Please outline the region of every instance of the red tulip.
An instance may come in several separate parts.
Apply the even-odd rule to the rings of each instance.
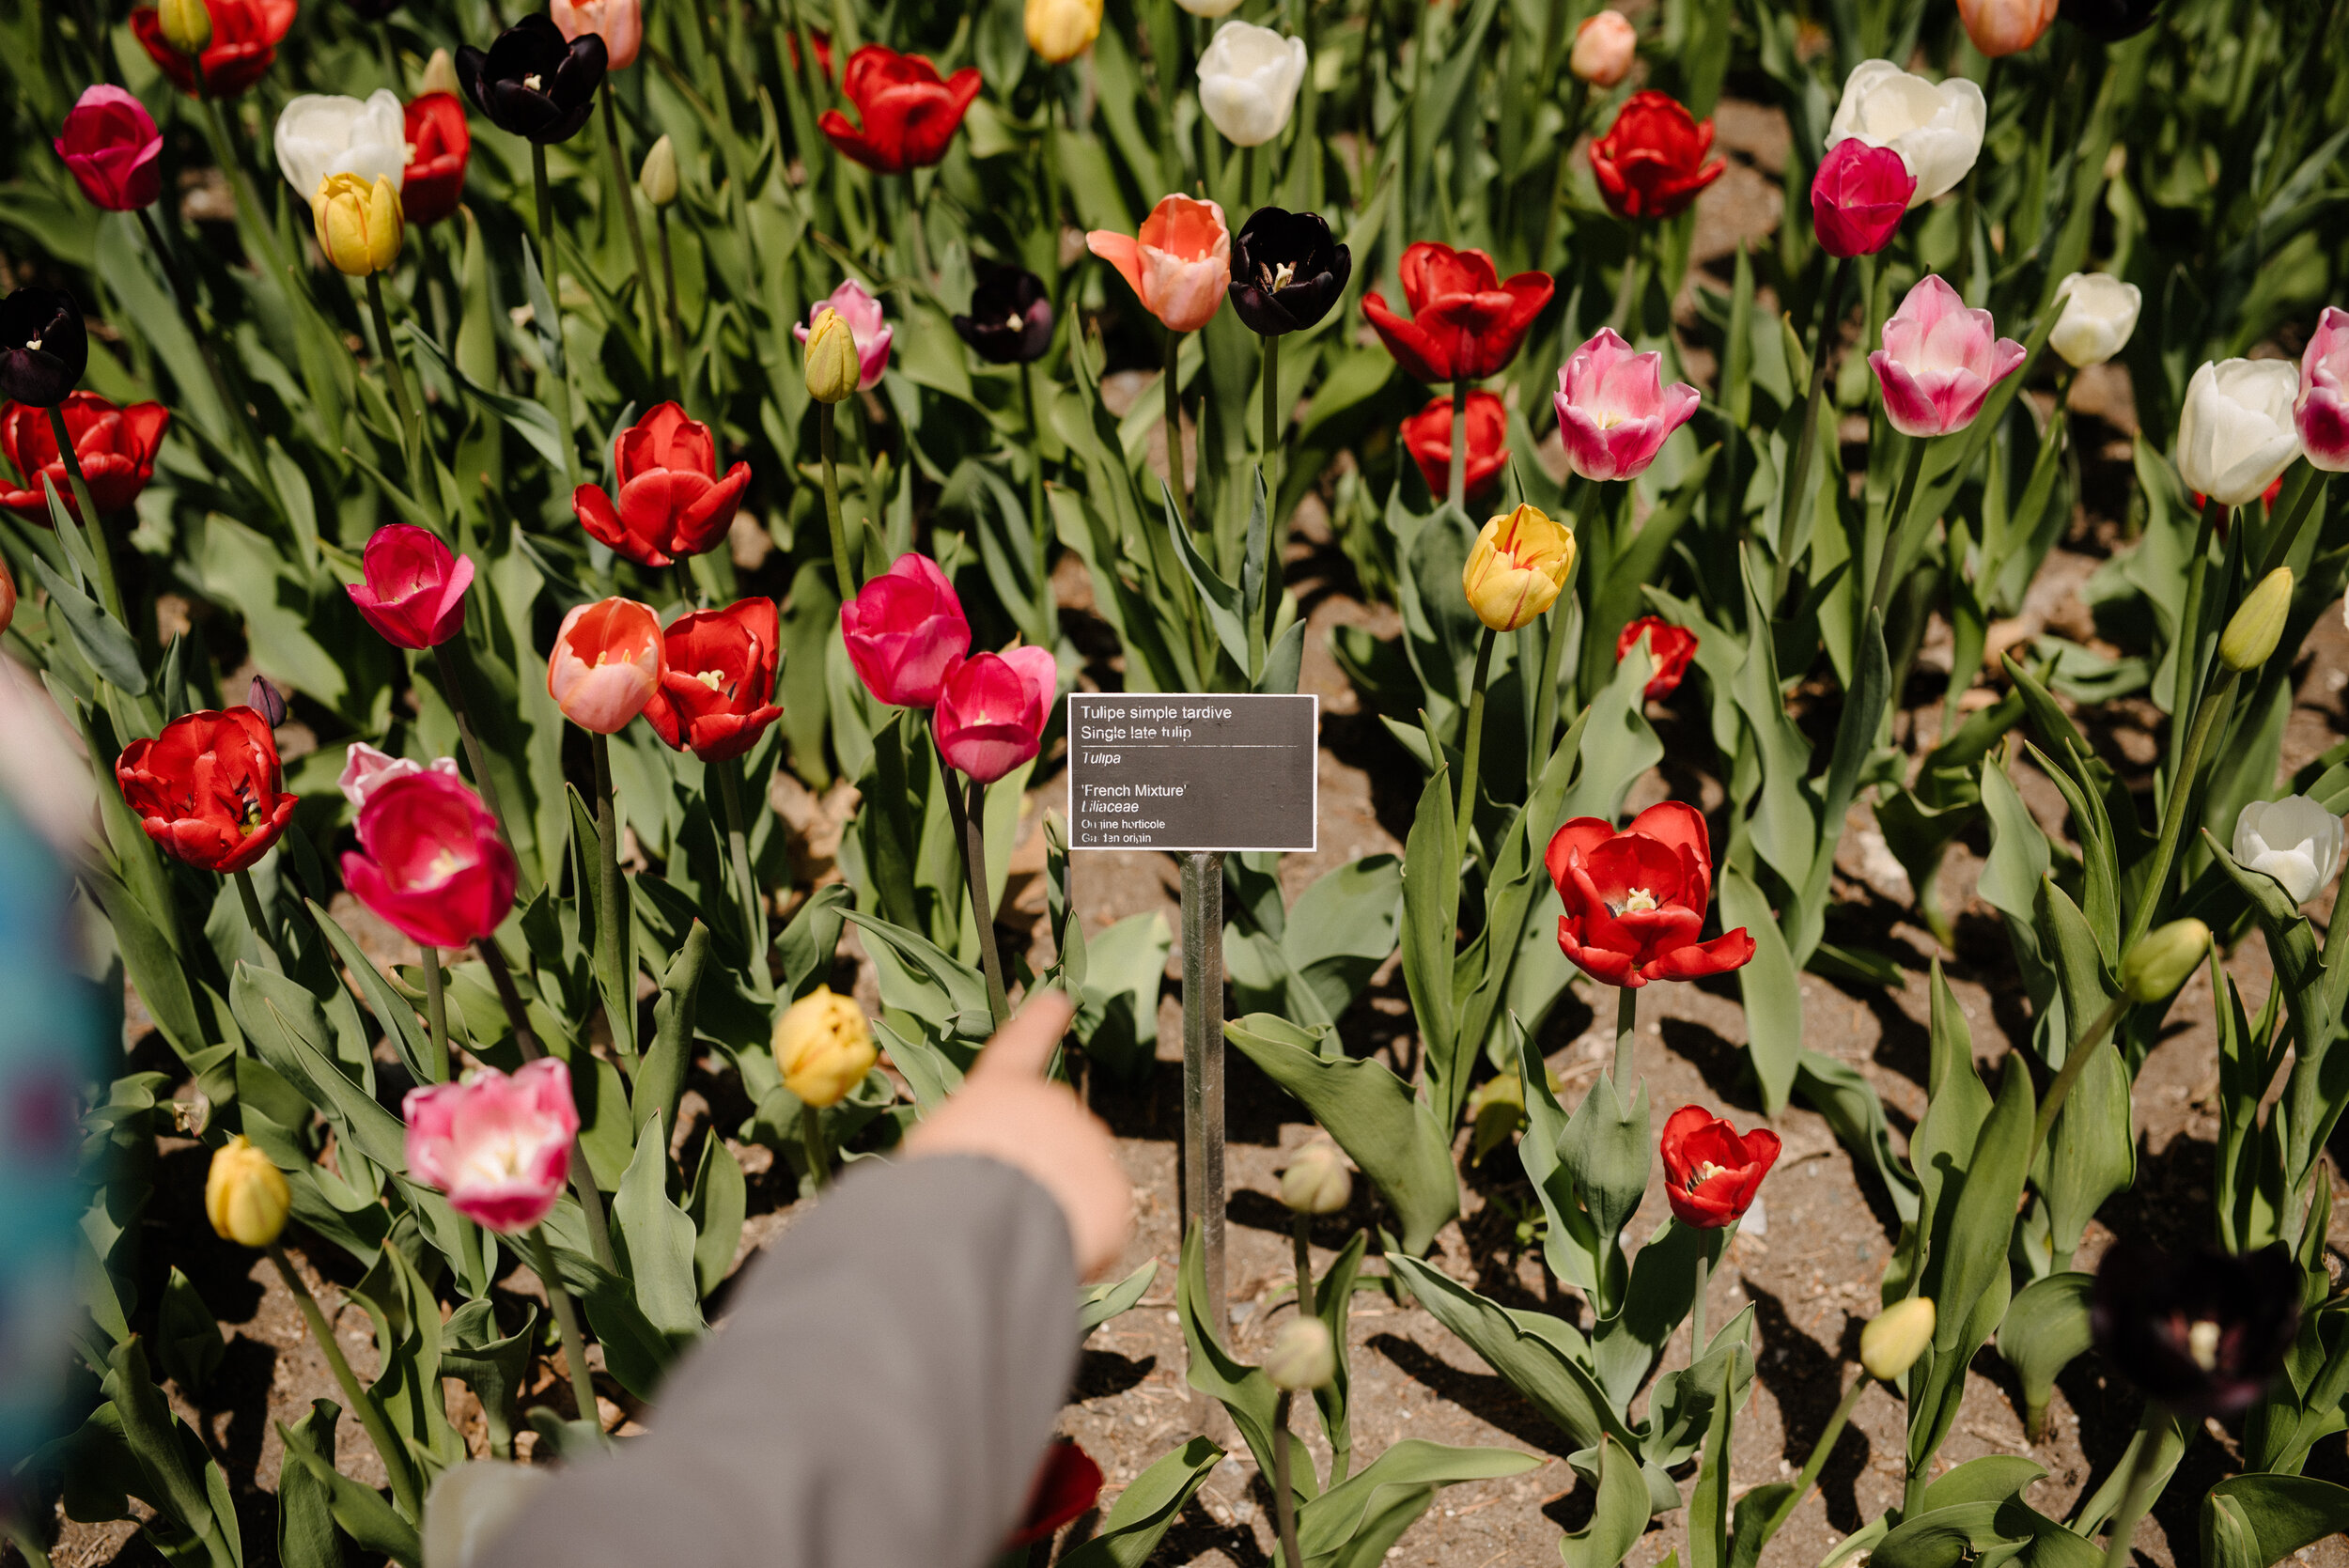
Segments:
[[[1644,634],[1655,672],[1643,690],[1645,701],[1662,701],[1677,689],[1685,675],[1699,643],[1695,631],[1662,621],[1660,617],[1650,615],[1636,619],[1625,627],[1617,639],[1616,653],[1619,663]]]
[[[1686,107],[1664,93],[1645,89],[1630,97],[1606,135],[1590,145],[1589,157],[1604,200],[1617,215],[1628,219],[1669,218],[1686,210],[1700,192],[1725,172],[1722,161],[1703,162],[1714,140],[1712,121],[1696,121]]]
[[[939,746],[948,763],[978,784],[991,784],[1035,756],[1058,680],[1057,666],[1050,650],[1025,644],[998,655],[983,653],[961,663],[952,674],[937,705],[934,720]]]
[[[1495,480],[1506,463],[1506,416],[1501,397],[1478,389],[1469,394],[1466,409],[1468,445],[1465,474],[1467,495],[1473,499]],[[1433,494],[1442,495],[1448,487],[1451,457],[1452,410],[1450,397],[1437,396],[1401,424],[1401,438]]]
[[[846,649],[854,668],[873,696],[883,704],[910,707],[935,707],[954,667],[964,659],[970,646],[971,629],[952,585],[933,561],[916,552],[898,557],[886,573],[868,581],[854,599],[840,609]]]
[[[762,597],[743,599],[724,609],[693,613],[681,617],[664,632],[665,668],[660,686],[644,709],[644,716],[664,743],[676,750],[689,750],[706,763],[745,755],[782,711],[771,700],[778,666],[779,621],[775,601]]]
[[[1764,1178],[1781,1153],[1781,1141],[1776,1134],[1762,1127],[1740,1136],[1729,1123],[1692,1104],[1675,1110],[1666,1122],[1660,1137],[1660,1152],[1667,1177],[1666,1193],[1674,1216],[1684,1224],[1700,1229],[1719,1229],[1739,1220],[1752,1203]]]
[[[1685,802],[1666,801],[1647,809],[1620,832],[1599,818],[1582,817],[1565,823],[1549,843],[1545,863],[1565,908],[1558,927],[1561,950],[1583,970],[1603,984],[1637,988],[1653,980],[1696,978],[1740,968],[1753,956],[1754,941],[1742,927],[1701,944],[1695,939],[1709,906],[1711,862],[1708,831],[1702,815]]]
[[[807,28],[812,38],[815,54],[820,73],[828,82],[833,75],[833,56],[830,33],[822,28]],[[798,32],[786,30],[785,38],[791,69],[796,72],[803,69]]]
[[[1919,182],[1897,151],[1852,138],[1834,144],[1821,161],[1810,194],[1816,235],[1825,253],[1840,258],[1878,253],[1892,241]]]
[[[1096,1506],[1105,1479],[1097,1464],[1073,1440],[1061,1438],[1051,1444],[1034,1480],[1020,1526],[1004,1544],[1004,1552],[1026,1547],[1050,1539],[1062,1528]]]
[[[394,646],[417,650],[437,646],[462,631],[465,596],[475,573],[471,558],[459,556],[428,529],[407,524],[389,524],[375,531],[362,554],[365,582],[346,585],[353,604],[367,623]]]
[[[275,844],[293,814],[297,797],[283,792],[280,761],[269,723],[252,708],[241,707],[199,711],[171,722],[157,738],[133,740],[119,755],[115,773],[124,802],[137,815],[148,836],[174,857],[194,866],[226,875],[249,868]]]
[[[470,130],[462,100],[447,92],[427,92],[403,106],[405,137],[412,151],[400,194],[403,219],[410,225],[426,225],[452,215],[460,201],[470,153]]]
[[[1414,317],[1408,320],[1394,316],[1379,292],[1368,292],[1361,301],[1364,314],[1405,372],[1423,381],[1475,380],[1497,373],[1514,358],[1529,328],[1553,294],[1554,283],[1547,272],[1524,272],[1501,282],[1488,255],[1422,241],[1407,247],[1399,268],[1400,282]]]
[[[212,39],[200,55],[203,95],[216,99],[236,96],[257,82],[273,62],[276,45],[282,40],[297,14],[297,0],[203,0],[212,26]],[[194,93],[199,85],[190,61],[163,40],[158,9],[150,6],[132,10],[129,20],[134,37],[167,77],[183,92]]]
[[[842,89],[863,122],[861,130],[836,109],[827,109],[818,119],[818,127],[838,150],[869,168],[890,174],[938,163],[983,84],[978,70],[963,68],[942,81],[932,62],[921,56],[901,54],[880,44],[867,44],[854,52],[848,64]]]
[[[54,147],[90,201],[103,210],[123,211],[142,209],[157,201],[161,192],[161,133],[150,114],[136,97],[119,87],[102,84],[86,88],[66,117]]]
[[[170,423],[170,412],[161,404],[148,401],[121,409],[94,393],[76,391],[66,396],[59,410],[80,462],[94,505],[103,514],[131,506],[151,477],[157,451]],[[8,475],[0,475],[0,505],[46,526],[51,518],[40,480],[46,474],[69,510],[79,515],[47,410],[10,403],[0,409],[0,447],[23,483],[9,484]]]
[[[470,787],[449,773],[427,770],[387,779],[369,789],[356,820],[361,851],[341,856],[341,869],[346,887],[361,903],[410,939],[425,946],[457,949],[493,933],[511,908],[519,875],[514,856],[501,839],[495,819]]]
[[[691,419],[676,402],[657,406],[614,441],[614,465],[618,494],[617,505],[597,486],[580,485],[572,497],[575,516],[591,536],[639,565],[656,568],[670,566],[675,558],[706,551],[726,535],[751,474],[746,464],[739,462],[718,478],[716,443],[709,427]]]

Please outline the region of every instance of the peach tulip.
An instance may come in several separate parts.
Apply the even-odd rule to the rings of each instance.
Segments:
[[[657,617],[651,608],[635,601],[614,598],[572,609],[562,622],[549,663],[548,690],[566,717],[586,729],[607,735],[617,732],[641,712],[660,688],[665,672],[664,639]]]
[[[1174,333],[1203,328],[1223,301],[1230,282],[1231,235],[1220,205],[1177,194],[1166,195],[1141,225],[1139,236],[1131,237],[1102,229],[1087,234],[1088,248],[1117,269],[1148,310]]]

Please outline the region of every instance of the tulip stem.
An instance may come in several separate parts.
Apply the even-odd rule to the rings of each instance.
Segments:
[[[591,733],[599,860],[597,967],[603,981],[605,1008],[614,1047],[632,1072],[636,1059],[633,1033],[633,965],[625,960],[627,918],[626,887],[618,863],[618,827],[607,734]]]
[[[2311,515],[2323,517],[2323,504],[2331,474],[2315,470],[2311,481],[2301,489],[2295,509],[2289,514],[2277,520],[2261,565],[2250,580],[2254,583],[2262,582],[2283,566],[2306,519]]]
[[[2173,722],[2170,739],[2173,761],[2182,761],[2182,749],[2174,722],[2188,712],[2196,693],[2203,687],[2201,644],[2209,551],[2214,535],[2219,533],[2228,520],[2228,509],[2222,503],[2205,498],[2197,535],[2189,556],[2186,593],[2175,634],[2177,648],[2171,712]],[[2172,779],[2185,777],[2183,767],[2172,770]]]
[[[1038,419],[1034,385],[1034,369],[1032,362],[1024,362],[1019,368],[1021,396],[1030,437],[1028,485],[1030,528],[1037,548],[1036,559],[1040,567],[1049,556],[1048,545],[1053,532],[1048,518],[1044,497],[1043,449],[1042,429]]]
[[[451,1063],[448,1044],[443,973],[438,947],[424,943],[422,953],[426,982],[427,1010],[431,1053],[427,1064],[431,1071],[433,1082],[446,1082],[450,1076]]]
[[[2125,991],[2109,1001],[2068,1049],[2063,1064],[2039,1105],[2025,1164],[2027,1168],[2046,1141],[2069,1094],[2092,1056],[2104,1043],[2132,1002]]]
[[[811,1185],[818,1191],[832,1184],[831,1157],[823,1128],[820,1109],[802,1101],[801,1108],[801,1132],[803,1150],[809,1165]]]
[[[1773,604],[1783,598],[1793,568],[1802,521],[1813,492],[1812,478],[1821,414],[1824,406],[1831,336],[1840,319],[1841,305],[1854,265],[1852,257],[1839,259],[1822,297],[1813,334],[1810,382],[1798,441],[1790,455],[1786,486],[1781,495]]]
[[[2135,1450],[2120,1510],[2113,1519],[2108,1538],[2105,1568],[2127,1568],[2131,1556],[2131,1545],[2138,1528],[2151,1506],[2158,1465],[2157,1454],[2161,1447],[2159,1424],[2149,1424],[2141,1434]]]
[[[1498,633],[1489,625],[1483,629],[1474,664],[1463,741],[1463,758],[1455,814],[1455,842],[1464,848],[1472,823],[1478,779],[1489,667]]]
[[[570,1183],[584,1213],[592,1250],[598,1263],[616,1272],[618,1266],[599,1193],[579,1136],[573,1135],[570,1161]],[[482,937],[474,945],[489,970],[524,1062],[538,1060],[545,1055],[529,1025],[526,1011],[503,954],[491,937]]]
[[[387,18],[378,21],[376,28],[377,39],[387,79],[387,85],[404,101],[410,97],[402,71],[399,66]]]
[[[834,405],[818,401],[817,409],[824,500],[833,565],[841,602],[846,605],[856,598],[858,583],[850,557],[840,505],[836,466],[836,428]]]
[[[1570,169],[1574,161],[1568,155],[1556,158],[1551,192],[1544,214],[1539,244],[1535,253],[1536,264],[1546,268],[1555,238],[1560,216],[1563,209]],[[1577,76],[1568,97],[1564,122],[1560,133],[1560,147],[1569,152],[1579,134],[1588,101],[1588,84]],[[1563,14],[1562,8],[1552,16]]]
[[[1299,1546],[1292,1472],[1290,1420],[1294,1400],[1293,1391],[1283,1389],[1277,1395],[1272,1432],[1275,1473],[1273,1483],[1276,1523],[1286,1568],[1303,1568],[1304,1560]]]
[[[1615,1049],[1612,1078],[1620,1094],[1633,1069],[1636,1025],[1637,988],[1626,986],[1619,988]]]
[[[1292,1217],[1292,1234],[1299,1316],[1316,1316],[1317,1311],[1315,1283],[1310,1258],[1310,1234],[1312,1215],[1303,1211],[1296,1211]]]
[[[1610,314],[1610,326],[1620,334],[1634,338],[1638,335],[1638,325],[1633,318],[1641,291],[1645,229],[1635,224],[1630,229],[1626,253],[1620,276],[1618,293]]]
[[[248,871],[240,870],[231,874],[231,879],[237,889],[245,917],[256,938],[262,962],[273,972],[284,972],[277,948],[276,935],[262,908]]]
[[[600,1433],[600,1416],[574,1300],[561,1280],[543,1225],[532,1227],[524,1238],[534,1270],[538,1274],[557,1323],[579,1419],[595,1424]]]
[[[666,207],[655,209],[656,229],[660,254],[666,330],[673,348],[676,361],[672,375],[674,389],[682,404],[685,396],[686,356]],[[656,370],[661,364],[656,350]]]
[[[1006,989],[990,906],[984,823],[986,805],[985,786],[975,780],[970,781],[967,803],[956,807],[955,773],[941,748],[941,779],[963,846],[967,888],[978,939],[993,1028],[1001,1030],[1009,1017]]]
[[[431,648],[443,691],[472,769],[474,786],[497,824],[500,836],[510,851],[512,847],[496,790],[461,692],[457,668],[445,644],[438,644]]]
[[[164,274],[175,303],[199,349],[225,418],[229,420],[256,484],[265,486],[267,471],[245,400],[232,393],[210,334],[199,322],[193,301],[183,288],[177,250],[166,240],[150,209],[143,206],[136,210],[149,245]]]
[[[1268,504],[1276,515],[1268,517],[1268,530],[1278,523],[1280,439],[1283,427],[1278,392],[1278,365],[1280,337],[1277,334],[1263,336],[1263,468]],[[1279,546],[1274,545],[1274,561],[1279,559]]]
[[[1929,438],[1908,437],[1902,472],[1883,519],[1881,550],[1869,606],[1880,617],[1885,612],[1890,598],[1899,559],[1904,552],[1907,518],[1913,506]]]
[[[1691,1307],[1689,1364],[1692,1368],[1703,1354],[1705,1346],[1706,1311],[1706,1297],[1709,1281],[1710,1263],[1707,1247],[1700,1246],[1696,1254],[1694,1268],[1694,1289]],[[1709,1242],[1710,1236],[1702,1239]]]
[[[52,406],[48,411],[51,430],[64,466],[81,526],[86,531],[98,577],[98,585],[106,610],[126,630],[131,629],[115,573],[110,542],[88,489],[87,482],[60,406]]]
[[[771,991],[772,981],[768,970],[766,935],[758,889],[754,879],[747,846],[747,832],[738,759],[726,759],[708,765],[718,776],[722,807],[725,815],[729,855],[744,924],[744,940],[751,958],[751,979],[761,995]]]
[[[2171,864],[2186,823],[2202,760],[2212,734],[2222,725],[2232,706],[2240,673],[2223,669],[2196,706],[2177,772],[2170,781],[2151,870],[2142,884],[2120,954],[2124,956],[2147,932],[2163,896]],[[2191,658],[2191,646],[2181,646],[2177,655],[2182,660]],[[2181,622],[2182,637],[2190,622]]]
[[[1166,339],[1166,363],[1163,377],[1163,423],[1168,471],[1167,481],[1178,519],[1188,527],[1191,520],[1186,488],[1185,458],[1182,436],[1179,376],[1179,352],[1182,334],[1170,328]]]
[[[312,1336],[318,1341],[344,1399],[381,1457],[395,1499],[401,1513],[412,1521],[422,1518],[422,1495],[407,1448],[391,1433],[379,1402],[359,1384],[319,1303],[288,1257],[280,1242],[272,1241],[265,1251],[296,1301]]]
[[[607,74],[599,89],[602,128],[615,198],[623,219],[642,298],[647,338],[651,352],[651,379],[656,387],[661,380],[658,318],[650,299],[652,276],[631,182],[627,174],[611,77]]]
[[[421,419],[412,396],[395,343],[381,282],[381,274],[370,272],[366,280],[367,299],[385,376],[390,384],[396,413],[400,425],[401,448],[412,492],[419,500],[428,494],[421,450]]]
[[[547,324],[552,342],[549,370],[556,403],[555,413],[559,428],[565,491],[575,489],[579,482],[572,405],[566,351],[562,340],[562,314],[555,259],[555,226],[544,145],[534,140],[531,145],[535,201],[540,239],[538,261],[542,282],[554,319]]]
[[[1466,467],[1468,455],[1467,407],[1470,383],[1464,380],[1455,380],[1453,384],[1452,400],[1451,442],[1447,485],[1447,504],[1455,508],[1465,509]]]
[[[1535,693],[1535,715],[1528,751],[1528,798],[1548,764],[1555,729],[1563,660],[1568,640],[1567,618],[1573,599],[1571,577],[1579,562],[1579,551],[1576,563],[1568,567],[1569,580],[1561,585],[1560,594],[1547,618],[1547,642],[1541,668],[1547,675]],[[1586,486],[1581,493],[1596,497],[1600,493],[1595,486]]]
[[[1766,1545],[1788,1519],[1817,1481],[1823,1467],[1837,1444],[1857,1404],[1871,1381],[1864,1369],[1840,1400],[1790,1490],[1763,1524],[1758,1545]]]

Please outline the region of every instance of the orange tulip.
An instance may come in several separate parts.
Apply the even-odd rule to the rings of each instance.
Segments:
[[[663,634],[652,609],[633,600],[613,598],[573,609],[563,621],[549,663],[548,689],[565,716],[583,728],[607,735],[617,732],[637,716],[660,688],[666,666]]]
[[[1146,308],[1174,333],[1203,328],[1224,300],[1230,282],[1231,235],[1219,204],[1172,194],[1160,201],[1132,237],[1103,229],[1087,234],[1088,248],[1116,268]]]

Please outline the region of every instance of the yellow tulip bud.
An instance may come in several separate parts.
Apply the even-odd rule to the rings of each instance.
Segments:
[[[2199,919],[2186,918],[2170,923],[2141,938],[2123,958],[2121,967],[2121,986],[2131,1001],[2141,1004],[2162,1001],[2177,991],[2201,962],[2213,939],[2210,928]]]
[[[248,1248],[262,1249],[273,1244],[283,1231],[292,1201],[287,1181],[271,1160],[241,1135],[235,1135],[212,1155],[204,1190],[207,1218],[219,1236]]]
[[[1285,1324],[1276,1336],[1262,1369],[1277,1388],[1296,1391],[1318,1389],[1330,1383],[1335,1375],[1335,1349],[1329,1327],[1317,1317],[1297,1317]]]
[[[1034,53],[1050,64],[1063,64],[1082,53],[1097,39],[1103,15],[1103,0],[1026,0],[1023,18],[1026,39]]]
[[[433,50],[425,67],[418,86],[419,95],[439,92],[455,96],[460,94],[460,88],[450,52],[445,47]]]
[[[821,986],[788,1008],[775,1025],[772,1049],[786,1087],[808,1106],[823,1110],[839,1102],[862,1081],[878,1057],[866,1019],[852,1001]]]
[[[818,311],[803,348],[805,381],[809,395],[818,402],[835,404],[845,400],[855,391],[860,376],[860,361],[851,328],[845,318],[828,307]]]
[[[1868,1374],[1885,1381],[1892,1381],[1908,1370],[1931,1343],[1937,1324],[1936,1305],[1930,1297],[1915,1296],[1891,1304],[1862,1328],[1859,1356]]]
[[[671,137],[664,133],[656,142],[646,155],[640,168],[639,188],[647,203],[658,209],[673,204],[678,196],[678,175],[676,154]]]
[[[397,262],[403,241],[404,221],[398,194],[384,177],[377,176],[371,185],[364,176],[346,173],[330,176],[321,184],[313,204],[316,235],[321,251],[332,265],[348,276],[360,277],[387,271]]]
[[[1351,1174],[1344,1156],[1333,1143],[1318,1138],[1302,1148],[1281,1176],[1280,1200],[1293,1212],[1305,1215],[1326,1215],[1345,1210],[1351,1199]]]
[[[213,24],[204,0],[160,0],[158,10],[159,30],[166,44],[178,54],[192,57],[202,54],[213,38]]]
[[[2295,576],[2289,567],[2279,567],[2269,574],[2247,596],[2223,630],[2218,648],[2219,660],[2230,670],[2242,673],[2263,666],[2277,648],[2291,604]]]
[[[1521,504],[1509,514],[1491,518],[1477,536],[1462,575],[1463,587],[1469,602],[1484,625],[1497,631],[1518,629],[1550,610],[1575,564],[1577,549],[1573,532],[1532,505]]]

